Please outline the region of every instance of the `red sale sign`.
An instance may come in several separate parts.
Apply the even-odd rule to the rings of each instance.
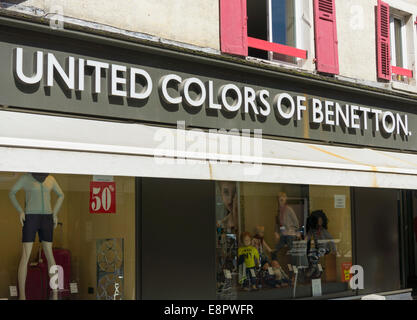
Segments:
[[[116,189],[115,182],[104,182],[94,181],[90,183],[90,213],[94,213],[98,214],[105,213],[116,213]]]
[[[342,279],[341,278],[342,282],[349,282],[352,276],[350,273],[350,268],[352,267],[352,263],[342,263],[342,271],[341,275]]]

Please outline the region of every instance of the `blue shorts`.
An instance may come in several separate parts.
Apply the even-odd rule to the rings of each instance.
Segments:
[[[38,233],[40,242],[53,242],[53,231],[54,227],[53,216],[52,214],[26,214],[23,228],[22,233],[22,242],[34,242],[36,237],[36,233]]]

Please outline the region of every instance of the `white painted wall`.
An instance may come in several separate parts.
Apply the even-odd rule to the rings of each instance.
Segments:
[[[336,0],[336,13],[339,48],[339,63],[341,76],[370,81],[377,81],[377,71],[376,40],[375,17],[375,7],[378,0]]]
[[[213,0],[35,0],[19,1],[8,0],[4,2],[15,2],[21,5],[30,6],[49,12],[53,6],[62,6],[65,16],[71,17],[107,25],[126,30],[140,32],[172,40],[209,48],[219,49],[219,0]]]

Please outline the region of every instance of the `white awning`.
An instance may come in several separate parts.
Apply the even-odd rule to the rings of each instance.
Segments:
[[[353,148],[274,140],[243,137],[199,131],[179,130],[146,125],[81,119],[6,111],[0,111],[0,171],[17,172],[41,172],[98,175],[106,175],[201,179],[303,184],[417,189],[417,154],[378,151],[367,148]],[[252,152],[244,152],[249,146]]]

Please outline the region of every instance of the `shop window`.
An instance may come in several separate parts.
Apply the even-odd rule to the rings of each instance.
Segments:
[[[217,294],[219,299],[282,299],[306,297],[348,291],[349,270],[352,265],[350,187],[337,187],[227,182],[217,182],[216,192],[217,242]]]
[[[412,191],[412,220],[410,224],[412,226],[412,230],[411,233],[412,233],[410,241],[411,242],[410,247],[412,251],[411,258],[412,261],[411,264],[413,267],[410,271],[410,273],[414,275],[415,278],[417,278],[417,191]]]
[[[0,236],[1,240],[0,253],[2,257],[0,264],[0,297],[12,299],[24,298],[28,300],[67,299],[110,300],[135,299],[135,187],[134,178],[126,177],[101,177],[81,175],[14,173],[2,172],[0,176],[0,196],[2,208],[0,215]],[[49,276],[56,278],[55,284],[51,287]],[[51,269],[54,264],[59,267]]]

